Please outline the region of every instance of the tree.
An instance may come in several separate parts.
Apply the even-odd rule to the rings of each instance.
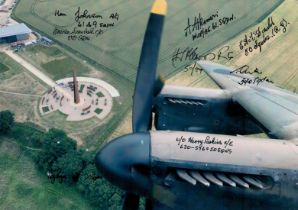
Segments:
[[[80,191],[84,194],[88,194],[89,192],[89,186],[97,179],[102,177],[96,168],[94,164],[88,164],[83,170],[80,175],[79,179],[77,183],[77,186],[79,190]]]
[[[99,207],[99,209],[115,209],[115,207],[119,207],[121,204],[121,196],[122,194],[120,190],[113,186],[106,180],[104,179],[98,171],[93,163],[86,166],[85,168],[81,173],[79,179],[77,183],[77,186],[80,192],[84,194],[87,199],[91,202],[91,204],[95,205]]]
[[[42,137],[46,134],[39,132],[41,131],[33,131],[35,132],[31,132],[31,134],[28,140],[28,146],[33,147],[41,148],[42,146],[42,141],[40,141],[44,138]]]
[[[78,152],[74,150],[67,153],[61,157],[57,159],[54,163],[52,167],[52,171],[54,175],[54,176],[63,177],[65,178],[66,182],[71,183],[76,182],[78,178],[83,167],[83,161],[79,152]]]
[[[41,152],[37,161],[38,165],[43,169],[46,171],[51,171],[53,163],[59,158],[61,157],[68,152],[76,150],[76,142],[72,139],[68,137],[67,136],[64,131],[56,129],[50,129],[48,133],[46,134],[42,140],[43,144],[43,152]]]
[[[6,133],[10,130],[13,125],[14,121],[14,114],[11,112],[7,110],[5,111],[0,112],[0,133]]]

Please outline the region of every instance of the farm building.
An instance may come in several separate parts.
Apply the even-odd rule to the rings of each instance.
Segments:
[[[20,41],[28,39],[30,33],[32,32],[30,28],[29,28],[23,23],[19,24],[11,25],[5,27],[1,27],[0,30],[0,43],[10,43],[18,41]]]

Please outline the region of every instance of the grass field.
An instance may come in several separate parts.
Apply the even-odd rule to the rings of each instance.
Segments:
[[[0,180],[0,209],[11,210],[23,209],[38,210],[43,209],[47,210],[58,209],[64,210],[83,209],[94,209],[82,197],[75,189],[58,183],[51,184],[47,179],[45,175],[40,173],[35,167],[33,160],[26,155],[26,154],[29,149],[32,153],[32,148],[21,147],[11,139],[0,137],[0,169],[1,173]]]
[[[134,81],[143,37],[151,6],[153,1],[123,0],[107,1],[109,0],[100,1],[92,0],[87,2],[82,0],[47,0],[43,1],[27,0],[21,0],[14,12],[14,17],[25,22],[32,27],[43,33],[91,61],[101,66],[103,70],[113,73],[130,81]],[[224,42],[230,39],[251,25],[256,23],[266,14],[267,14],[281,2],[280,0],[262,1],[252,1],[238,0],[224,1],[218,0],[213,2],[192,0],[186,1],[172,0],[169,4],[168,14],[166,19],[161,49],[159,61],[159,72],[168,78],[187,63],[181,63],[175,67],[172,66],[171,57],[174,51],[179,47],[194,46],[200,46],[200,53],[209,51]],[[96,13],[105,17],[112,13],[117,12],[119,15],[119,19],[113,28],[105,29],[103,34],[97,37],[94,36],[90,41],[69,41],[66,36],[60,35],[53,35],[54,27],[63,27],[70,30],[75,26],[74,15],[79,6],[83,9],[88,9],[90,13]],[[234,13],[236,19],[234,22],[212,32],[203,41],[200,39],[194,42],[190,38],[185,38],[184,31],[187,21],[187,17],[192,18],[200,12],[204,17],[213,14],[218,10],[220,16],[229,16]],[[59,17],[54,16],[55,11],[57,8],[68,16]]]
[[[1,52],[0,53],[0,81],[7,80],[5,79],[9,79],[13,76],[17,74],[23,70],[23,67],[14,62],[12,59],[5,54]],[[2,68],[3,66],[4,70]]]
[[[73,69],[78,75],[83,76],[88,75],[91,69],[83,63],[77,60],[61,51],[57,46],[48,47],[40,45],[36,45],[31,47],[25,48],[21,51],[20,50],[18,54],[28,60],[36,66],[51,78],[54,80],[57,80],[63,78],[72,76]]]
[[[9,66],[8,68],[5,64],[0,63],[0,74],[5,72],[9,70]]]
[[[9,109],[15,113],[16,120],[21,121],[36,121],[36,116],[34,113],[34,107],[37,103],[39,98],[46,89],[43,85],[34,79],[33,79],[31,75],[27,73],[25,69],[20,65],[13,60],[8,56],[6,54],[0,53],[0,61],[10,69],[0,74],[0,111]]]

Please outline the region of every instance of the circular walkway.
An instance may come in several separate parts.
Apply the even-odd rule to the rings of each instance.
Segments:
[[[119,93],[114,87],[102,80],[93,78],[81,77],[77,77],[80,102],[77,104],[74,103],[73,96],[73,77],[67,78],[56,81],[56,85],[45,94],[42,98],[39,107],[41,115],[45,115],[55,111],[59,111],[67,115],[66,121],[79,121],[89,119],[95,116],[102,120],[111,112],[113,103],[113,97],[118,97]]]

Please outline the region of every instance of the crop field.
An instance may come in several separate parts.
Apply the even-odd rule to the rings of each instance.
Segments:
[[[153,1],[137,0],[116,0],[112,1],[106,0],[100,1],[92,0],[87,2],[82,0],[46,0],[42,1],[28,0],[21,0],[14,11],[15,18],[26,23],[30,26],[60,43],[92,62],[98,64],[104,70],[124,78],[130,81],[134,81],[140,53],[141,46],[151,6]],[[282,0],[260,1],[233,0],[229,1],[218,0],[210,2],[206,0],[202,1],[193,0],[187,1],[174,0],[168,2],[169,6],[168,13],[165,24],[159,61],[159,72],[167,78],[185,66],[188,62],[182,62],[174,66],[172,65],[171,58],[175,50],[180,47],[190,47],[199,46],[198,52],[203,53],[212,49],[233,37],[248,27],[256,23],[280,4]],[[68,40],[68,36],[53,33],[55,28],[61,28],[71,30],[76,27],[75,14],[78,9],[80,7],[82,13],[86,8],[90,14],[96,13],[104,17],[106,17],[113,13],[118,13],[119,19],[114,21],[114,27],[103,29],[103,33],[98,36],[92,36],[90,40],[80,41]],[[224,26],[212,31],[204,38],[197,39],[194,41],[189,37],[185,37],[185,29],[187,25],[187,18],[189,17],[191,21],[200,14],[205,18],[217,13],[219,17],[229,17],[234,14],[235,20]],[[66,14],[66,16],[54,16],[57,9],[62,13]],[[109,22],[109,20],[103,19],[103,21]]]
[[[298,6],[297,1],[289,0],[290,1],[285,1],[274,11],[268,16],[273,18],[275,25],[279,24],[281,20],[285,20],[289,23],[285,32],[280,33],[263,45],[261,52],[255,51],[247,56],[246,57],[239,47],[239,41],[247,34],[255,30],[259,27],[262,28],[267,25],[267,17],[264,17],[263,21],[256,25],[243,31],[242,33],[217,48],[212,52],[216,54],[221,47],[225,46],[229,46],[232,53],[233,51],[233,59],[228,61],[224,59],[222,60],[214,61],[234,68],[239,67],[244,65],[248,65],[251,71],[257,68],[263,72],[267,76],[278,86],[285,88],[291,91],[296,91],[298,87],[298,62],[295,55],[297,55],[298,47],[298,17],[297,12]],[[208,78],[206,74],[188,70],[185,69],[168,80],[168,84],[175,84],[194,87],[209,87],[216,88],[217,86]]]
[[[31,148],[26,148],[19,145],[12,139],[8,139],[0,136],[0,169],[1,173],[0,180],[0,209],[29,209],[33,210],[48,209],[61,209],[65,210],[69,209],[92,209],[79,193],[72,188],[58,183],[51,184],[47,179],[45,175],[40,173],[35,167],[33,160],[26,155],[27,150],[34,150]]]

